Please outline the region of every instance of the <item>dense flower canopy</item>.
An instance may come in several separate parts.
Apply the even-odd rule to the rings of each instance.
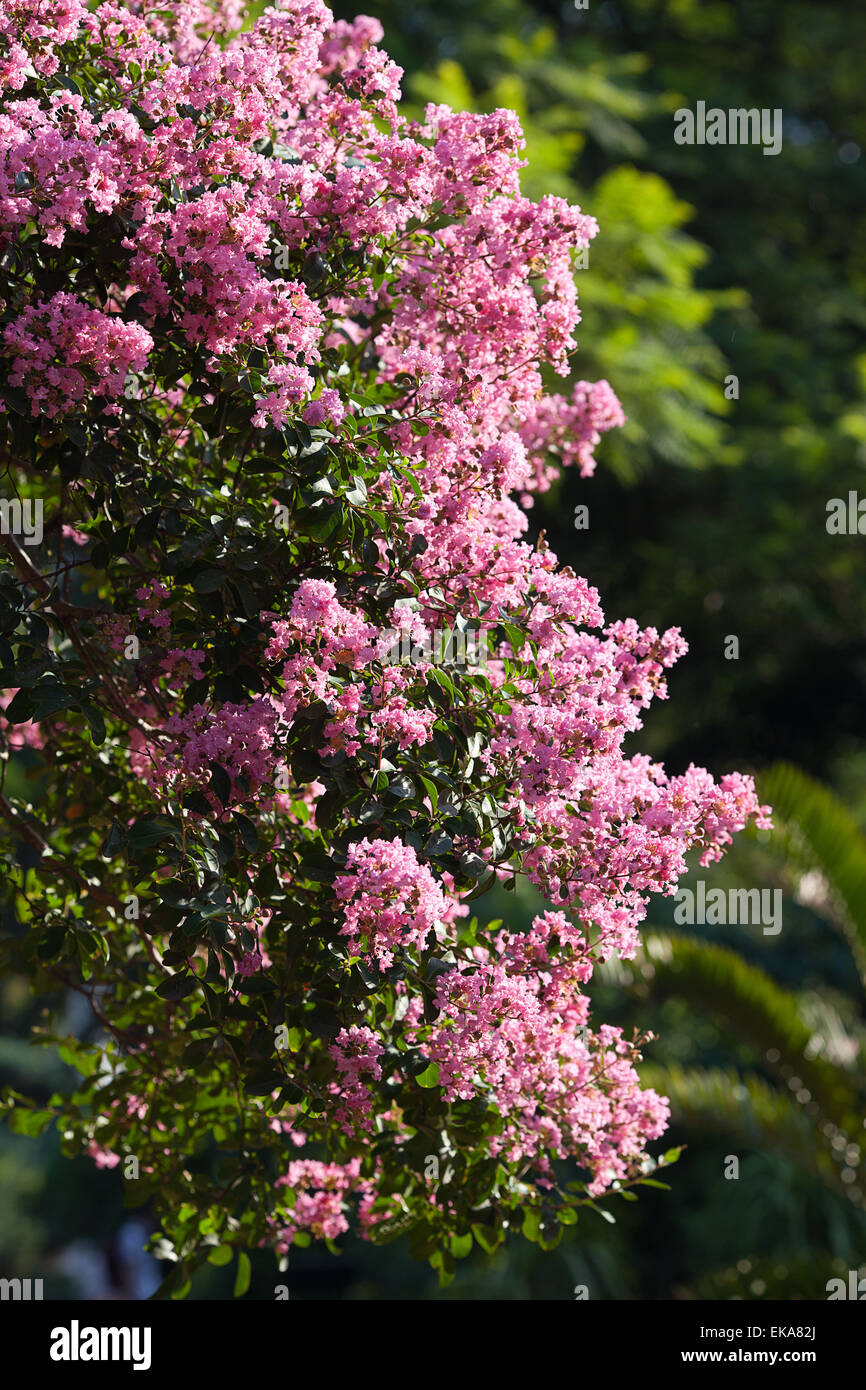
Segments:
[[[634,954],[650,893],[673,893],[691,849],[707,864],[750,819],[767,822],[747,776],[674,775],[623,746],[686,646],[679,633],[605,620],[595,588],[526,536],[526,505],[569,464],[589,477],[602,434],[624,420],[607,381],[551,388],[570,373],[578,314],[572,259],[598,232],[594,220],[555,196],[533,204],[520,194],[522,133],[514,113],[469,114],[429,105],[420,124],[400,114],[400,76],[374,19],[336,22],[320,0],[286,0],[245,26],[241,4],[0,0],[0,248],[4,270],[0,366],[4,469],[16,493],[44,500],[47,537],[37,552],[4,535],[0,622],[7,747],[36,749],[48,788],[36,810],[3,798],[24,932],[9,948],[43,991],[73,983],[90,996],[100,1031],[62,1044],[84,1078],[78,1090],[37,1113],[11,1098],[25,1131],[57,1118],[69,1153],[86,1149],[105,1165],[132,1155],[164,1225],[160,1252],[186,1268],[215,1248],[332,1240],[352,1226],[376,1240],[409,1229],[414,1249],[447,1274],[474,1239],[491,1249],[510,1226],[549,1241],[577,1204],[647,1172],[646,1146],[666,1128],[667,1102],[639,1084],[640,1040],[591,1021],[586,987],[596,961]],[[552,905],[523,933],[470,917],[472,899],[526,877]],[[486,633],[488,662],[389,659],[395,633]]]

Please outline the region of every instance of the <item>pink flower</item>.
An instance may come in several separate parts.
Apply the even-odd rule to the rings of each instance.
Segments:
[[[338,876],[333,887],[342,906],[344,923],[340,934],[348,938],[354,951],[376,960],[382,969],[393,964],[395,950],[424,947],[436,924],[447,912],[446,901],[430,870],[419,862],[415,851],[398,840],[389,841],[364,839],[349,846],[346,872]]]
[[[107,1150],[93,1141],[88,1147],[86,1151],[100,1169],[111,1169],[117,1166],[120,1162],[120,1155]]]
[[[152,336],[138,324],[124,322],[120,317],[87,307],[71,293],[59,292],[46,302],[41,301],[23,310],[3,331],[3,338],[11,357],[10,384],[24,389],[31,402],[31,414],[53,417],[70,413],[88,393],[113,398],[122,393],[129,370],[143,371],[153,344]]]

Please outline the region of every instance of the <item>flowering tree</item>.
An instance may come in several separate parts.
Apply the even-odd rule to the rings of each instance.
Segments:
[[[178,1296],[197,1262],[239,1260],[236,1291],[246,1289],[249,1248],[335,1241],[349,1227],[378,1242],[408,1231],[411,1249],[448,1277],[475,1241],[490,1251],[515,1227],[549,1248],[585,1202],[644,1180],[668,1104],[638,1081],[641,1039],[588,1021],[593,962],[634,953],[649,893],[673,893],[690,848],[710,862],[750,818],[767,823],[748,777],[675,776],[622,746],[686,645],[678,634],[605,621],[594,588],[524,536],[527,506],[565,464],[591,475],[600,435],[624,419],[609,384],[579,382],[568,397],[547,388],[568,371],[578,317],[571,259],[597,232],[595,221],[556,197],[530,203],[519,192],[521,132],[513,112],[473,115],[430,106],[421,125],[399,115],[399,71],[382,50],[376,21],[335,22],[320,0],[287,0],[242,31],[238,4],[1,0],[0,425],[8,521],[16,503],[35,503],[45,523],[39,547],[4,524],[0,601],[3,771],[17,769],[0,800],[8,832],[2,851],[20,927],[3,945],[6,967],[29,974],[39,995],[84,993],[95,1019],[85,1037],[45,1035],[82,1079],[44,1107],[8,1093],[13,1126],[30,1134],[56,1121],[66,1150],[124,1170],[132,1203],[153,1202]],[[524,875],[551,904],[523,933],[471,916],[473,900]],[[39,749],[37,807],[25,803],[16,749]],[[462,637],[433,652],[430,629]]]

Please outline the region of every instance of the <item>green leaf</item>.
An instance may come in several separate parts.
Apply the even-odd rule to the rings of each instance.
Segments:
[[[122,846],[123,842],[123,830],[117,821],[113,820],[107,836],[100,850],[100,854],[103,858],[110,859],[114,858]]]
[[[97,746],[101,746],[106,740],[106,729],[102,712],[95,705],[82,704],[83,712],[90,726],[92,742]]]
[[[450,1242],[450,1248],[452,1255],[456,1258],[464,1258],[470,1254],[473,1244],[473,1236],[471,1232],[461,1235],[453,1235]]]
[[[67,923],[60,921],[49,927],[39,944],[37,950],[39,960],[46,960],[54,958],[60,951],[64,943],[67,933]]]
[[[304,1016],[304,1023],[306,1027],[315,1037],[329,1039],[336,1037],[342,1025],[338,1015],[333,1009],[326,1006],[318,1006],[310,1013]]]
[[[30,1137],[37,1137],[41,1135],[55,1117],[52,1111],[20,1108],[14,1108],[10,1113],[8,1123],[13,1132]]]
[[[182,1055],[182,1066],[194,1068],[198,1066],[206,1059],[210,1052],[214,1042],[213,1038],[197,1039],[187,1045]]]
[[[150,848],[166,839],[180,840],[179,830],[172,824],[152,818],[145,818],[136,822],[128,830],[128,843],[131,851],[135,851]]]
[[[439,791],[435,781],[419,773],[419,778],[430,800],[434,815],[436,815],[438,810],[438,805]]]
[[[29,693],[35,706],[34,720],[38,722],[78,703],[79,697],[61,685],[44,683],[31,688]],[[5,713],[10,722],[19,722],[10,716],[10,712],[15,702],[14,699]]]
[[[246,1293],[250,1285],[251,1275],[251,1263],[248,1255],[241,1250],[238,1254],[238,1266],[233,1291],[233,1297],[240,1298]]]
[[[232,823],[238,830],[244,847],[249,854],[257,854],[259,847],[259,836],[255,825],[248,817],[235,811]]]
[[[176,974],[164,980],[157,988],[156,992],[159,997],[167,1001],[176,1002],[181,1000],[189,995],[197,988],[199,981],[194,975],[184,974]]]
[[[460,857],[460,867],[467,876],[477,880],[481,879],[490,871],[490,866],[484,858],[472,852],[465,852]]]
[[[538,1211],[533,1208],[529,1207],[524,1210],[524,1216],[521,1229],[524,1236],[529,1240],[533,1242],[537,1242],[540,1230],[540,1216]]]
[[[499,1241],[496,1229],[494,1227],[478,1224],[472,1224],[472,1231],[477,1242],[485,1252],[492,1253],[498,1247]]]
[[[210,786],[224,806],[231,800],[232,786],[231,779],[227,771],[219,763],[211,762],[209,766],[210,774]]]
[[[515,657],[522,650],[526,643],[526,637],[519,627],[509,622],[503,622],[501,625]]]
[[[213,568],[208,568],[198,573],[193,580],[192,587],[197,594],[213,593],[223,586],[227,577],[224,571]]]

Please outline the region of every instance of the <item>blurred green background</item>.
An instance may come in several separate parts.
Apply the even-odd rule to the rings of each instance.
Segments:
[[[565,475],[531,512],[556,553],[599,587],[607,616],[682,628],[691,647],[632,747],[664,759],[669,770],[754,771],[778,811],[776,831],[742,837],[723,865],[692,874],[712,887],[779,888],[784,894],[783,930],[771,936],[757,926],[677,927],[671,899],[651,903],[645,949],[635,962],[603,968],[592,987],[596,1017],[659,1035],[647,1052],[646,1080],[672,1097],[673,1122],[664,1143],[688,1146],[664,1190],[612,1205],[615,1225],[588,1211],[549,1254],[519,1239],[493,1259],[476,1252],[441,1294],[432,1271],[409,1260],[402,1241],[377,1249],[353,1242],[340,1258],[299,1250],[281,1277],[268,1256],[256,1255],[250,1298],[268,1299],[285,1282],[293,1299],[571,1299],[582,1285],[591,1299],[824,1298],[827,1279],[866,1266],[865,1080],[866,800],[862,709],[866,700],[866,595],[861,536],[827,535],[827,501],[866,487],[866,110],[861,95],[866,13],[836,0],[818,5],[767,0],[591,0],[588,7],[506,0],[365,5],[385,26],[385,47],[404,66],[407,100],[419,112],[429,100],[471,109],[516,108],[527,132],[526,193],[564,195],[598,218],[601,230],[578,277],[582,315],[574,379],[608,377],[626,409],[628,426],[604,439],[594,480]],[[60,1158],[56,1133],[35,1140],[0,1135],[0,1276],[45,1277],[46,1296],[145,1297],[159,1277],[138,1255],[147,1214],[124,1212],[121,1176]],[[782,109],[784,142],[776,157],[755,146],[678,146],[673,139],[675,109],[707,106]],[[0,1081],[50,1094],[63,1067],[26,1042],[40,1009],[15,978],[3,981]],[[539,904],[530,891],[488,906],[488,916],[527,920]],[[230,1297],[229,1274],[209,1269],[193,1283],[194,1298]],[[576,533],[571,520],[577,502],[589,505],[590,529]],[[13,774],[22,784],[34,755],[21,755]],[[739,659],[724,658],[728,637],[739,638]],[[87,1026],[70,1002],[68,1029]],[[726,400],[725,379],[735,376],[739,395]],[[333,5],[338,17],[353,18],[355,5]]]

